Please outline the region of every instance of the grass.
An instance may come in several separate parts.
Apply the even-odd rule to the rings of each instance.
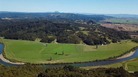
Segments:
[[[108,65],[98,66],[92,66],[84,67],[80,67],[87,70],[97,68],[116,68],[123,67],[123,63],[117,63]]]
[[[89,31],[81,31],[83,34],[88,35],[89,33]]]
[[[114,23],[118,23],[127,24],[138,24],[138,21],[137,23],[138,19],[130,19],[118,18],[113,18],[105,20],[106,21]]]
[[[138,71],[138,58],[127,62],[127,65],[128,71]]]
[[[10,40],[4,39],[5,47],[5,53],[6,57],[12,60],[20,61],[24,62],[35,63],[62,63],[75,62],[79,62],[90,61],[106,59],[110,57],[117,56],[124,53],[125,52],[136,46],[138,46],[138,44],[130,41],[123,41],[120,43],[113,43],[108,45],[100,46],[96,50],[96,46],[89,46],[81,44],[55,44],[53,43],[49,44],[37,42],[32,41],[14,40]]]
[[[138,58],[135,59],[123,62],[113,64],[100,66],[95,66],[81,67],[82,68],[87,69],[87,70],[95,68],[117,68],[122,67],[126,70],[131,73],[138,71]]]

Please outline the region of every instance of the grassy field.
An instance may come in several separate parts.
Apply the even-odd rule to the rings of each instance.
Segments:
[[[138,22],[138,19],[131,19],[119,18],[113,18],[105,20],[105,21],[109,22],[116,23],[129,24],[138,24],[137,20]]]
[[[136,46],[138,46],[138,44],[130,41],[123,41],[120,43],[113,43],[108,45],[100,46],[96,50],[96,46],[89,46],[81,44],[55,44],[53,43],[49,44],[37,42],[31,41],[13,40],[11,40],[3,39],[5,44],[5,53],[6,57],[12,60],[23,61],[21,62],[38,63],[59,63],[72,62],[76,62],[91,61],[105,59],[110,57],[117,56],[127,51]]]
[[[138,71],[138,58],[127,62],[126,65],[127,63],[127,67],[128,71]]]
[[[93,66],[81,67],[82,68],[88,70],[96,68],[116,68],[123,67],[124,63],[116,63],[114,64],[107,65],[99,66]]]

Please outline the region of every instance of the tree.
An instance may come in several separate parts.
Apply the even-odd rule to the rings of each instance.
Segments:
[[[64,55],[64,51],[62,51],[62,55]]]
[[[96,49],[98,49],[98,45],[96,45]]]
[[[55,52],[55,55],[57,55],[57,52]]]
[[[48,60],[48,61],[52,61],[52,57],[51,56]]]

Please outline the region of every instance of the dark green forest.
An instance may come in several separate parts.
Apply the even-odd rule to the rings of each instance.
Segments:
[[[79,20],[74,21],[66,19],[66,20],[61,19],[55,20],[37,19],[19,19],[5,20],[1,19],[0,22],[0,36],[5,38],[6,39],[10,39],[25,40],[29,40],[33,41],[37,38],[39,38],[41,42],[51,43],[52,41],[56,40],[56,42],[61,43],[70,43],[77,44],[84,43],[88,45],[108,44],[111,42],[115,43],[121,41],[119,40],[129,39],[130,37],[127,32],[120,31],[116,31],[112,29],[105,28],[96,23],[95,21],[91,20],[87,21]]]
[[[137,72],[136,72],[133,74],[131,74],[124,70],[122,67],[118,68],[98,68],[94,69],[86,70],[71,66],[64,66],[63,68],[59,68],[47,69],[43,72],[39,74],[38,73],[38,77],[136,77],[137,76]]]
[[[38,66],[26,64],[27,65],[19,66],[6,66],[0,65],[0,77],[37,77],[39,73],[39,72],[43,72],[45,69],[40,66]]]
[[[28,65],[18,66],[7,67],[0,65],[0,77],[136,77],[138,76],[138,72],[132,73],[134,74],[130,73],[129,73],[122,68],[123,67],[117,68],[98,68],[87,70],[76,67],[71,66],[67,66],[55,68],[46,68],[43,66],[34,65],[26,64]]]

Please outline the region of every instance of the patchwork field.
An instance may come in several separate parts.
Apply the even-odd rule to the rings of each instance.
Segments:
[[[123,41],[120,43],[114,43],[107,45],[102,46],[98,46],[98,49],[96,49],[96,46],[89,46],[81,44],[59,44],[49,43],[51,44],[37,42],[31,41],[15,40],[11,40],[3,39],[5,46],[5,55],[8,59],[13,60],[25,62],[34,63],[59,63],[76,62],[91,61],[105,59],[110,57],[117,56],[124,53],[125,52],[136,46],[138,46],[138,44],[130,41]]]
[[[110,22],[116,24],[138,24],[138,19],[130,18],[112,18],[104,20],[104,22]]]
[[[138,31],[138,25],[128,24],[114,24],[104,23],[106,24],[101,24],[101,26],[114,29],[120,31]]]

